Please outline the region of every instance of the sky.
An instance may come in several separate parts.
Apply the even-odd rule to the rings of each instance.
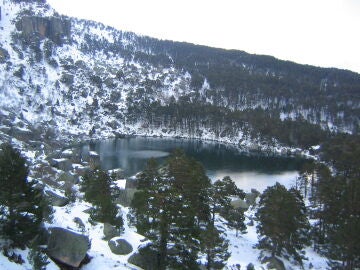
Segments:
[[[284,60],[290,60],[298,63],[326,67],[334,67],[347,69],[360,73],[360,0],[47,0],[60,14],[98,21],[124,31],[130,31],[140,34],[162,39],[187,42],[221,48],[242,50],[249,53],[271,55]]]

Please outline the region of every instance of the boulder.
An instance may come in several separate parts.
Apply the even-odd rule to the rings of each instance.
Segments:
[[[287,270],[286,269],[283,262],[279,259],[275,257],[266,257],[260,262],[264,263],[267,263],[267,269],[283,270]]]
[[[81,263],[85,258],[90,245],[89,237],[58,227],[54,227],[49,229],[50,235],[48,240],[47,251],[48,256],[54,260],[72,267],[79,267]]]
[[[7,50],[6,50],[1,47],[0,48],[0,63],[5,63],[10,57],[10,56]]]
[[[51,161],[51,165],[56,168],[63,171],[68,171],[72,170],[72,162],[68,159],[64,158],[60,158],[58,159],[54,159]]]
[[[108,223],[104,223],[104,227],[103,232],[105,237],[103,237],[107,240],[111,239],[112,238],[116,237],[120,235],[120,231],[114,226],[113,226]]]
[[[158,269],[157,264],[157,256],[156,252],[152,250],[149,246],[148,246],[140,248],[137,252],[133,254],[129,257],[128,262],[139,267],[143,269],[151,270],[155,270]]]
[[[60,82],[61,82],[66,85],[69,86],[73,85],[74,81],[74,76],[73,74],[65,73],[63,72],[61,79],[60,77]]]
[[[76,176],[72,174],[67,171],[63,172],[65,173],[61,173],[58,179],[58,182],[62,182],[70,184],[77,184],[79,182],[79,178]],[[67,164],[66,166],[68,166]]]
[[[112,252],[113,253],[119,255],[126,255],[132,252],[133,250],[132,246],[124,239],[118,238],[119,239],[114,238],[114,239],[109,240],[108,244]]]
[[[32,140],[34,136],[31,130],[25,128],[15,127],[11,127],[11,128],[10,132],[12,136],[21,141],[27,141],[25,142]]]
[[[78,217],[76,217],[72,220],[75,221],[73,222],[77,224],[78,228],[80,228],[83,233],[85,230],[85,225],[82,220]]]
[[[246,203],[249,205],[255,205],[256,201],[256,199],[259,195],[259,192],[253,192],[253,189],[252,192],[248,193],[246,193],[245,198]]]
[[[57,206],[62,207],[68,204],[69,203],[69,199],[58,194],[50,190],[46,190],[45,193],[45,195],[49,203],[53,206]]]
[[[115,201],[117,204],[120,204],[127,207],[128,206],[130,206],[132,200],[137,189],[129,188],[125,189],[117,189],[115,192],[116,196]]]
[[[249,208],[249,205],[244,201],[240,199],[236,200],[231,201],[231,205],[235,208],[240,208],[246,210]]]

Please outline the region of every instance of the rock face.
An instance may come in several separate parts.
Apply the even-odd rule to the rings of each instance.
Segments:
[[[265,257],[262,261],[262,263],[267,263],[267,269],[283,270],[287,270],[286,269],[283,262],[279,259],[275,257]]]
[[[4,49],[0,47],[0,63],[5,63],[10,57],[8,52]]]
[[[157,254],[147,246],[145,247],[140,249],[129,257],[128,262],[141,268],[150,270],[154,270],[158,269],[157,264]]]
[[[81,263],[84,259],[86,257],[86,253],[89,248],[90,243],[88,237],[65,229],[63,228],[55,227],[49,229],[50,235],[48,241],[47,254],[52,258],[59,262],[67,265],[73,267],[79,267]]]
[[[48,38],[60,46],[63,42],[65,37],[69,38],[71,34],[71,21],[57,17],[46,18],[34,16],[24,16],[16,24],[17,30],[22,31],[24,37],[29,37],[35,33],[39,34],[41,38]]]
[[[66,172],[72,170],[72,164],[70,160],[65,158],[62,158],[58,159],[52,159],[50,162],[51,166],[52,166]]]
[[[111,250],[114,254],[121,255],[126,255],[132,252],[133,250],[132,246],[124,239],[113,239],[109,241],[108,244]]]
[[[69,203],[69,199],[65,197],[59,195],[49,190],[47,190],[46,189],[45,194],[49,202],[52,206],[57,206],[62,207],[68,204]]]
[[[108,223],[104,223],[104,227],[103,232],[105,237],[104,238],[108,240],[112,238],[116,237],[120,235],[120,231],[114,226],[113,226]]]

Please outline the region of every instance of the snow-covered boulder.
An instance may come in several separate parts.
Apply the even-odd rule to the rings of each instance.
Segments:
[[[108,243],[109,246],[112,252],[113,253],[119,255],[126,255],[132,252],[133,250],[132,246],[124,239],[119,238],[117,239],[111,239]]]
[[[63,228],[58,227],[54,227],[49,229],[50,235],[48,241],[47,253],[49,257],[55,260],[72,267],[78,267],[84,259],[89,248],[90,244],[89,238],[87,236],[76,233]]]

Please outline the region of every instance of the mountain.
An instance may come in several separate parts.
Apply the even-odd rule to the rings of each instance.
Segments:
[[[305,147],[318,144],[333,132],[357,133],[359,128],[360,92],[360,75],[349,71],[301,65],[286,61],[281,61],[269,56],[253,55],[240,51],[218,49],[190,44],[160,40],[117,30],[99,23],[60,16],[43,1],[12,1],[3,1],[0,25],[2,30],[0,49],[0,98],[1,123],[8,127],[7,120],[35,130],[43,138],[57,138],[76,139],[112,136],[116,134],[134,134],[166,136],[178,136],[220,140],[242,145],[252,142],[268,144],[274,141],[286,146]]]

